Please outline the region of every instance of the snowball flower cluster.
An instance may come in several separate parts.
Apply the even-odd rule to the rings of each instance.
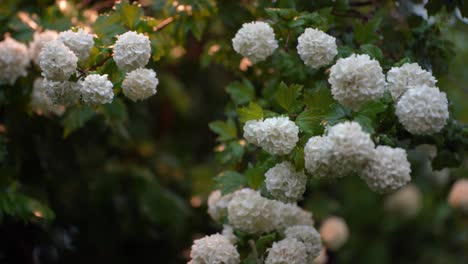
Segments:
[[[342,104],[355,110],[357,110],[366,102],[378,99],[382,96],[385,90],[385,77],[378,61],[370,58],[367,54],[359,55],[354,54],[348,57],[339,59],[331,68],[328,81],[331,85],[331,91],[334,98]]]
[[[76,55],[79,60],[86,60],[89,56],[90,52],[94,45],[93,36],[82,29],[80,29],[76,32],[70,30],[59,33],[58,39],[63,43]]]
[[[64,111],[64,107],[62,106],[53,104],[50,98],[46,94],[46,89],[44,86],[44,78],[37,78],[34,80],[32,92],[31,94],[30,105],[33,111],[34,111],[38,114],[45,114],[52,113],[58,115],[62,115]]]
[[[234,50],[238,53],[247,58],[254,64],[263,61],[268,57],[273,54],[274,50],[278,48],[278,44],[275,38],[274,32],[270,25],[264,22],[252,22],[243,24],[242,28],[237,32],[235,36],[232,40]]]
[[[190,255],[191,259],[190,264],[236,264],[240,263],[240,257],[235,247],[225,236],[219,234],[216,234],[193,241],[195,242],[192,246]]]
[[[291,226],[300,225],[306,225],[313,226],[314,222],[312,218],[312,213],[305,210],[295,204],[291,203],[283,203],[279,201],[274,201],[270,200],[274,208],[274,212],[276,217],[275,223],[277,231],[283,232],[287,228]]]
[[[29,57],[27,47],[23,44],[19,42],[8,36],[4,40],[0,42],[0,81],[6,81],[11,85],[15,83],[18,78],[22,76],[26,76],[27,72],[26,69],[29,64]]]
[[[422,196],[421,192],[417,186],[410,184],[387,197],[385,201],[385,209],[389,212],[406,218],[410,218],[416,216],[419,212],[422,206]]]
[[[107,75],[90,74],[86,77],[82,83],[81,93],[83,101],[88,104],[93,105],[111,103],[113,99],[114,95],[113,88],[113,84],[108,80]]]
[[[45,91],[46,95],[51,99],[52,104],[56,104],[60,105],[69,106],[76,104],[80,97],[81,83],[77,83],[68,81],[53,81],[44,79],[43,84]]]
[[[332,250],[336,250],[340,248],[345,244],[348,239],[349,235],[349,231],[346,223],[343,218],[334,216],[326,219],[322,224],[320,228],[320,234],[323,242],[327,248]]]
[[[221,234],[224,236],[233,244],[237,243],[237,238],[235,234],[234,233],[234,229],[229,225],[223,225],[223,229]]]
[[[284,233],[286,238],[293,238],[301,242],[305,245],[306,249],[308,262],[306,263],[311,263],[314,259],[318,257],[322,249],[322,245],[321,238],[319,233],[313,226],[303,225],[299,225],[293,226],[287,228]]]
[[[39,55],[45,43],[54,40],[56,40],[58,36],[57,32],[53,30],[46,30],[42,32],[34,32],[33,37],[33,41],[29,43],[29,55],[31,59],[32,60],[33,60],[35,64],[39,65]]]
[[[387,76],[388,89],[390,92],[395,102],[411,87],[426,85],[430,87],[435,87],[436,80],[431,73],[421,68],[420,64],[414,63],[406,63],[399,67],[393,67],[388,71]]]
[[[333,37],[320,30],[315,29],[311,28],[307,28],[304,33],[299,36],[298,41],[297,49],[300,57],[304,62],[308,66],[312,68],[319,68],[328,64],[331,63],[338,52],[337,50],[336,39]]]
[[[408,131],[413,134],[420,135],[428,135],[439,132],[446,124],[449,116],[447,99],[446,94],[435,87],[430,87],[425,85],[415,87],[411,87],[402,95],[395,108],[395,113],[397,116],[399,121],[404,127]]]
[[[268,251],[268,255],[265,261],[265,264],[282,264],[286,263],[291,264],[306,264],[308,263],[307,259],[307,255],[306,246],[301,242],[296,239],[292,238],[286,238],[278,242],[274,242],[272,246]]]
[[[304,148],[305,167],[307,171],[311,173],[313,177],[319,178],[327,176],[333,177],[334,176],[340,176],[340,174],[333,173],[333,168],[335,164],[333,162],[334,145],[332,141],[326,136],[314,136],[309,139]]]
[[[232,194],[222,195],[220,190],[215,190],[209,195],[208,200],[208,213],[212,218],[212,219],[216,221],[220,221],[227,216],[227,207],[233,195]]]
[[[114,46],[114,51],[113,58],[117,65],[119,69],[128,72],[140,68],[144,67],[148,62],[151,55],[151,48],[149,38],[141,33],[137,33],[133,31],[129,31],[119,36]]]
[[[466,179],[460,179],[455,182],[449,194],[448,198],[448,202],[453,208],[460,209],[465,212],[468,212],[468,180]]]
[[[59,81],[64,81],[68,80],[71,75],[76,72],[78,58],[76,56],[72,51],[59,40],[53,40],[53,41],[46,42],[39,55],[39,65],[42,71],[42,75],[46,78],[50,80]]]
[[[406,185],[411,179],[410,173],[411,171],[410,164],[407,159],[407,154],[405,150],[400,148],[392,148],[388,146],[378,146],[370,155],[369,160],[362,173],[361,176],[367,184],[369,188],[377,192],[383,193],[392,192]]]
[[[279,200],[285,202],[294,202],[302,198],[302,196],[306,189],[307,177],[302,171],[296,172],[293,164],[287,161],[285,161],[276,165],[268,170],[265,175],[266,179],[265,178],[266,187],[271,194],[272,195]]]
[[[268,118],[264,120],[248,120],[244,126],[244,137],[248,142],[258,146],[267,152],[273,155],[284,155],[289,154],[296,145],[299,139],[298,135],[299,133],[299,129],[294,122],[287,117],[275,117],[271,118]]]
[[[156,88],[159,82],[156,77],[156,73],[151,69],[146,69],[140,68],[127,73],[125,78],[122,84],[122,88],[123,94],[134,102],[138,100],[143,100],[155,94],[156,92]]]

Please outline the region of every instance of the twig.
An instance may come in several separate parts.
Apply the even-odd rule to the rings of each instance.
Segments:
[[[257,263],[260,264],[262,263],[259,258],[257,249],[255,243],[252,239],[249,239],[248,241],[249,245],[252,250],[253,255],[256,260]]]
[[[174,21],[174,18],[172,17],[170,17],[163,20],[163,21],[153,28],[155,32],[156,31],[160,30],[162,29],[170,24]]]

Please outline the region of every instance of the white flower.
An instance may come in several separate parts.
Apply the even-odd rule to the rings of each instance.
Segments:
[[[287,228],[291,226],[300,225],[306,225],[313,226],[314,222],[312,217],[312,213],[305,210],[295,204],[288,203],[288,204],[278,201],[274,201],[273,203],[275,219],[275,230],[282,232]]]
[[[304,148],[305,168],[313,177],[318,178],[328,176],[334,176],[335,174],[333,173],[335,165],[332,161],[333,154],[334,150],[334,143],[326,136],[314,136],[309,139]]]
[[[46,95],[48,96],[53,104],[58,104],[66,106],[70,106],[76,104],[80,97],[80,93],[81,83],[77,83],[68,81],[53,81],[44,79],[43,83]]]
[[[252,120],[247,122],[244,126],[244,137],[248,142],[258,146],[267,152],[273,155],[284,155],[289,154],[296,145],[299,139],[298,134],[300,129],[287,117],[274,117],[272,118],[268,118],[264,120],[254,121]]]
[[[268,57],[273,54],[274,50],[278,47],[274,32],[270,25],[264,22],[260,22],[256,22],[246,23],[241,27],[232,40],[234,50],[243,56],[248,58],[250,62],[254,64],[263,61]]]
[[[333,151],[331,155],[332,163],[329,163],[333,166],[334,174],[338,177],[345,176],[352,172],[356,172],[360,168],[366,163],[372,153],[375,145],[371,139],[369,134],[363,131],[359,123],[346,121],[335,125],[328,130],[328,136],[333,144]]]
[[[320,235],[318,231],[314,227],[306,225],[298,225],[289,227],[285,231],[285,238],[292,238],[296,239],[301,242],[305,245],[308,257],[308,263],[312,262],[316,258],[318,257],[320,253],[322,248],[322,244]]]
[[[393,67],[388,71],[387,76],[388,88],[395,102],[411,87],[418,86],[426,85],[430,87],[435,87],[437,80],[433,77],[431,73],[427,71],[422,69],[417,63],[406,63],[399,67]]]
[[[31,99],[30,104],[33,111],[40,115],[45,114],[53,113],[59,116],[64,113],[64,107],[59,105],[54,105],[50,99],[46,94],[44,84],[44,79],[39,77],[35,79],[31,95]]]
[[[237,229],[250,234],[259,234],[269,232],[275,230],[275,220],[273,204],[270,200],[263,197],[256,191],[249,189],[242,189],[233,193],[233,196],[228,206],[228,216],[229,224]]]
[[[33,37],[33,41],[29,43],[29,55],[31,59],[32,60],[33,60],[35,64],[39,65],[39,55],[44,44],[49,41],[56,40],[58,36],[57,32],[53,30],[46,30],[42,32],[34,32]]]
[[[222,235],[224,236],[233,244],[237,243],[237,238],[232,227],[229,225],[223,225]]]
[[[450,191],[448,198],[448,202],[450,206],[457,209],[461,209],[463,211],[468,213],[468,179],[460,179],[455,182]]]
[[[112,83],[107,79],[107,74],[104,75],[92,74],[86,77],[82,83],[81,93],[83,102],[90,105],[94,105],[110,103],[112,102],[114,96],[113,87]]]
[[[221,191],[217,190],[215,190],[209,195],[208,200],[208,213],[212,218],[212,219],[216,221],[220,221],[227,216],[227,208],[229,203],[232,198],[233,194],[228,194],[223,196],[221,195]]]
[[[331,63],[338,52],[337,50],[336,39],[333,37],[320,30],[315,29],[311,28],[307,28],[304,33],[300,35],[298,39],[298,43],[297,47],[298,53],[306,65],[312,68],[319,68],[328,64]]]
[[[133,31],[129,31],[119,36],[114,46],[114,52],[113,56],[114,60],[119,68],[120,69],[127,72],[131,71],[135,69],[144,67],[148,62],[151,55],[151,49],[150,42],[148,37],[140,33],[139,34]]]
[[[125,78],[122,84],[122,90],[125,96],[131,99],[132,101],[143,100],[155,94],[156,92],[156,88],[159,82],[156,77],[156,73],[151,69],[140,68],[127,73]]]
[[[64,43],[78,58],[80,60],[84,61],[89,57],[91,49],[93,48],[94,44],[93,36],[82,29],[79,29],[76,33],[71,30],[66,31],[59,33],[58,39]]]
[[[240,263],[240,257],[235,247],[225,236],[219,234],[215,234],[194,241],[194,243],[192,246],[190,256],[192,260],[188,263],[195,264],[236,264]]]
[[[307,253],[305,245],[301,242],[296,239],[292,238],[286,238],[278,242],[274,242],[272,246],[268,251],[268,255],[265,261],[265,264],[308,264],[307,257]]]
[[[302,196],[306,189],[307,177],[303,172],[296,172],[293,164],[287,161],[278,164],[268,170],[265,174],[266,180],[265,178],[266,187],[273,196],[281,201],[286,202],[294,202],[302,198]]]
[[[382,96],[385,90],[385,77],[379,62],[371,58],[367,55],[358,55],[354,54],[349,57],[340,59],[331,67],[330,74],[328,81],[331,85],[331,91],[334,98],[342,104],[355,110],[357,110],[366,102],[378,99]]]
[[[50,80],[60,81],[64,81],[68,80],[71,75],[76,71],[78,59],[72,51],[59,40],[53,40],[45,43],[39,55],[39,65],[42,71],[42,75],[46,78]]]
[[[405,150],[400,148],[393,148],[386,146],[378,146],[372,153],[369,158],[369,161],[362,172],[361,176],[363,179],[372,190],[381,193],[392,192],[406,185],[411,179],[410,173],[411,171],[410,164],[407,159],[407,154]]]
[[[410,218],[416,216],[419,212],[422,206],[422,196],[421,192],[417,186],[409,184],[387,197],[385,201],[385,209],[389,212],[406,218]]]
[[[19,42],[8,36],[4,40],[0,42],[0,81],[7,81],[10,85],[14,84],[17,79],[22,76],[26,76],[27,74],[26,68],[28,67],[29,63],[29,57],[27,47],[23,44]]]
[[[349,235],[349,231],[345,221],[342,218],[333,216],[326,219],[322,224],[320,228],[320,233],[322,241],[327,248],[332,250],[336,250],[340,248],[345,244],[348,239]]]
[[[449,115],[447,98],[445,92],[440,92],[438,88],[423,85],[416,87],[410,88],[400,99],[396,106],[395,113],[397,116],[399,121],[404,127],[408,131],[412,134],[419,135],[429,135],[439,132],[446,124]]]

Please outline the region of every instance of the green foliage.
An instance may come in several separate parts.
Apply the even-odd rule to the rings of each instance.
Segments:
[[[39,201],[33,198],[27,196],[23,194],[12,191],[5,191],[0,194],[0,223],[5,216],[13,217],[19,219],[23,221],[29,221],[34,218],[37,220],[41,218],[48,221],[52,221],[55,217],[54,212],[50,208]]]
[[[220,136],[216,139],[219,141],[225,141],[237,138],[237,129],[233,120],[231,119],[230,119],[226,122],[220,121],[216,121],[209,124],[210,129],[214,132]]]
[[[241,174],[235,171],[225,171],[220,175],[215,178],[217,188],[220,189],[222,194],[227,194],[232,192],[246,185],[246,178]]]
[[[258,120],[263,118],[264,114],[262,107],[257,104],[253,102],[250,102],[248,106],[239,108],[237,112],[238,112],[240,122],[244,123],[250,120]]]
[[[243,82],[236,81],[227,86],[226,90],[230,95],[234,103],[238,105],[246,104],[246,103],[250,102],[255,99],[255,88],[249,80],[245,79],[241,81]]]

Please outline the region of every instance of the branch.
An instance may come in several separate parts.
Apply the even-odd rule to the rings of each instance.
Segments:
[[[164,19],[162,22],[153,28],[155,32],[162,29],[170,24],[174,21],[174,18],[173,17],[169,17],[169,18]]]

